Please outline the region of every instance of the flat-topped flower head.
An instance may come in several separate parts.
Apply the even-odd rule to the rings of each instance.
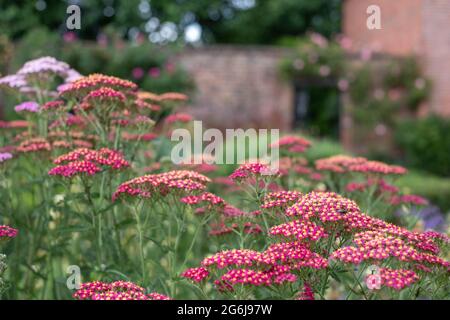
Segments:
[[[159,101],[166,102],[184,102],[188,100],[188,96],[182,93],[174,92],[165,92],[167,93],[160,94],[159,97]]]
[[[247,163],[249,164],[244,164],[242,165],[232,173],[229,177],[234,180],[239,181],[244,180],[249,178],[253,178],[257,176],[267,176],[274,175],[278,173],[277,171],[272,169],[268,166],[264,164],[260,163]]]
[[[149,198],[155,195],[164,196],[168,195],[172,191],[178,191],[185,195],[190,194],[195,191],[200,191],[206,189],[206,183],[210,182],[209,178],[203,175],[193,171],[183,170],[177,170],[158,174],[152,174],[139,177],[132,179],[121,184],[113,195],[113,200],[116,200],[117,198],[127,196],[145,198]]]
[[[294,153],[302,153],[306,151],[311,145],[311,142],[301,137],[297,136],[284,136],[277,141],[271,144],[271,148],[277,147],[281,149],[285,149],[289,152]]]
[[[295,191],[278,191],[276,192],[272,192],[266,195],[263,200],[263,205],[262,203],[261,208],[267,209],[276,207],[281,208],[292,205],[293,204],[300,199],[303,195],[301,192]]]
[[[146,294],[144,288],[141,287],[131,282],[123,281],[117,281],[110,283],[106,283],[99,281],[95,281],[93,282],[83,283],[78,290],[74,293],[73,298],[80,300],[168,300],[169,297],[153,292],[153,293]]]
[[[225,283],[232,287],[238,284],[246,285],[259,286],[264,286],[272,284],[272,279],[271,274],[267,273],[267,272],[249,269],[231,269],[224,274],[216,284],[217,285],[224,282]]]
[[[52,57],[47,56],[28,61],[17,72],[18,75],[22,75],[28,77],[32,76],[51,75],[57,75],[63,78],[67,78],[70,68],[70,66],[66,63],[58,60]]]
[[[202,261],[201,265],[206,268],[211,267],[216,267],[220,269],[231,266],[251,266],[256,264],[261,261],[261,254],[260,252],[248,249],[232,249],[219,252],[211,256],[206,258]]]
[[[117,151],[105,148],[98,150],[84,148],[80,148],[63,155],[54,160],[54,163],[58,165],[49,171],[49,175],[53,175],[65,177],[72,177],[81,174],[91,176],[104,170],[118,170],[129,167],[130,165],[128,161],[124,159],[123,155]]]
[[[184,271],[181,275],[181,276],[190,280],[197,283],[201,282],[206,279],[209,275],[209,271],[205,268],[203,267],[199,267],[197,268],[190,268]]]
[[[288,238],[294,238],[298,240],[307,240],[316,241],[327,236],[323,227],[317,225],[310,221],[301,219],[303,220],[295,220],[290,222],[275,226],[270,228],[269,233],[271,235],[275,235],[282,236]]]
[[[409,204],[415,205],[418,206],[424,206],[428,204],[428,200],[423,197],[416,195],[396,195],[392,196],[389,202],[394,205]]]
[[[41,110],[48,112],[63,111],[65,103],[63,100],[55,100],[47,102],[42,106]]]
[[[27,86],[28,85],[26,80],[24,76],[22,75],[14,74],[12,75],[8,75],[1,78],[0,79],[0,88],[8,88],[6,89],[17,91]]]
[[[35,113],[39,112],[40,108],[38,103],[34,101],[26,101],[14,107],[14,110],[18,113]]]
[[[98,89],[96,89],[88,93],[84,99],[85,102],[87,103],[86,106],[91,106],[91,104],[100,103],[121,103],[125,101],[126,100],[126,96],[121,92],[108,87],[101,87]]]
[[[175,113],[170,115],[165,119],[165,123],[169,125],[176,123],[187,123],[193,120],[193,118],[190,114],[184,113]]]
[[[366,163],[358,164],[353,164],[347,167],[350,172],[373,173],[377,174],[390,175],[388,174],[403,175],[408,171],[406,169],[400,166],[390,165],[377,161],[367,161]]]
[[[361,208],[353,201],[332,192],[310,192],[302,197],[300,200],[290,207],[286,209],[286,216],[298,216],[304,219],[309,219],[313,217],[318,217],[322,222],[333,221],[338,221],[344,219],[345,215],[351,213],[359,213]]]
[[[42,138],[33,138],[22,141],[16,149],[19,153],[24,153],[43,152],[47,152],[51,150],[51,146],[49,142],[46,139]]]
[[[18,230],[6,225],[0,225],[0,240],[6,240],[11,239],[16,237],[18,233]]]
[[[322,159],[316,160],[315,165],[316,169],[320,171],[330,171],[338,173],[342,173],[347,171],[348,166],[353,165],[362,164],[368,161],[366,158],[360,157],[353,157],[345,155],[335,155],[337,156],[332,156],[328,158],[324,158]]]
[[[186,204],[191,205],[195,205],[205,203],[211,206],[223,206],[225,205],[225,201],[221,198],[213,194],[208,192],[205,192],[199,195],[192,195],[181,198],[180,201]]]
[[[137,89],[137,85],[130,81],[111,76],[108,76],[100,74],[90,74],[92,75],[85,76],[78,79],[64,87],[60,92],[60,95],[65,96],[73,96],[82,97],[90,92],[98,89],[104,87],[110,88],[123,93],[133,92]]]
[[[401,290],[406,287],[410,286],[418,280],[419,280],[419,276],[412,270],[400,269],[380,268],[381,285],[392,288],[396,290]]]

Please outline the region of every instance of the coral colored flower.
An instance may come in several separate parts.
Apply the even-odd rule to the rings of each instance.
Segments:
[[[177,122],[186,123],[190,122],[193,119],[191,115],[184,113],[176,113],[170,115],[165,119],[165,123],[168,124],[172,124]]]
[[[160,95],[159,96],[159,101],[166,101],[183,102],[188,100],[188,96],[184,94],[175,92],[168,92]]]
[[[0,225],[0,240],[5,239],[11,239],[16,237],[18,233],[18,230],[8,226],[4,225]]]
[[[50,143],[46,140],[42,138],[33,138],[23,141],[16,149],[17,151],[21,153],[26,153],[44,151],[50,151],[51,147]]]
[[[271,144],[271,148],[277,147],[280,148],[285,149],[290,152],[295,153],[302,153],[306,151],[311,145],[311,143],[307,140],[301,137],[295,136],[284,136],[277,141]]]
[[[92,74],[88,76],[82,77],[67,85],[60,91],[60,95],[68,95],[83,96],[91,91],[98,89],[102,87],[106,87],[117,91],[124,92],[132,92],[137,89],[137,85],[127,80],[124,80],[116,77],[99,74]]]

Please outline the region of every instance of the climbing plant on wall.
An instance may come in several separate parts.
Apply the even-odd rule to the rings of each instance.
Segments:
[[[325,38],[318,34],[313,33],[308,37],[300,39],[292,43],[293,51],[292,55],[283,60],[280,67],[282,74],[290,80],[314,81],[318,79],[331,79],[342,92],[347,92],[352,106],[348,109],[355,123],[363,123],[366,130],[376,131],[380,128],[386,128],[395,129],[398,119],[402,116],[413,115],[428,96],[431,82],[422,76],[420,68],[415,57],[390,57],[384,56],[375,58],[369,50],[364,50],[358,54],[347,54],[345,50],[347,39],[341,37],[331,40]],[[383,129],[378,131],[382,132],[387,130]]]

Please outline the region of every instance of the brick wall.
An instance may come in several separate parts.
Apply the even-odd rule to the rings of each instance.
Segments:
[[[353,41],[353,49],[370,48],[393,55],[418,54],[426,75],[432,80],[433,88],[430,101],[425,110],[436,112],[442,115],[450,116],[450,19],[450,0],[345,0],[343,8],[343,32]],[[381,6],[381,30],[369,30],[366,26],[367,15],[366,10],[368,6],[373,4]]]
[[[187,49],[178,55],[177,59],[189,72],[196,84],[196,92],[193,97],[193,105],[189,111],[199,120],[203,120],[207,126],[221,129],[230,128],[278,128],[282,130],[290,130],[292,122],[294,98],[292,85],[287,81],[280,79],[278,68],[280,60],[286,53],[283,49],[271,47],[231,46],[213,46],[207,47]]]

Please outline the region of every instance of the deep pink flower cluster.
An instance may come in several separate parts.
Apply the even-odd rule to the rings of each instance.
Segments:
[[[272,192],[266,195],[263,200],[263,205],[262,203],[261,208],[267,209],[270,208],[278,207],[283,208],[289,205],[291,205],[295,202],[299,200],[303,195],[301,192],[295,191],[280,191],[276,192]]]
[[[327,236],[323,227],[319,226],[312,222],[307,220],[295,220],[290,222],[275,226],[269,229],[269,235],[276,235],[283,236],[287,238],[291,238],[292,237],[298,240],[307,240],[316,241]]]
[[[54,163],[58,165],[49,171],[49,175],[54,175],[66,177],[72,177],[75,175],[82,173],[89,175],[93,175],[105,169],[119,170],[130,166],[129,162],[125,160],[120,152],[106,148],[98,150],[83,148],[79,148],[55,159]]]
[[[199,195],[192,195],[181,198],[180,201],[186,204],[191,205],[196,205],[205,202],[213,206],[220,206],[225,205],[225,201],[220,197],[213,194],[209,192],[205,192]]]
[[[360,209],[356,203],[335,193],[329,192],[310,192],[302,197],[297,203],[286,209],[286,216],[299,216],[307,220],[313,217],[318,217],[322,222],[333,221],[338,221],[344,219],[345,215],[351,213],[359,213]]]
[[[191,281],[199,283],[200,282],[207,278],[209,276],[209,272],[206,268],[202,267],[197,267],[199,268],[190,268],[184,271],[181,275],[183,277],[191,280]]]
[[[16,237],[18,233],[18,230],[6,225],[0,225],[0,239],[5,238],[11,239]]]
[[[307,140],[301,137],[295,136],[284,136],[270,146],[273,148],[274,147],[284,148],[288,150],[287,151],[294,153],[302,153],[311,146],[311,143]]]
[[[221,236],[234,233],[234,232],[240,230],[238,229],[242,229],[243,233],[246,234],[258,234],[262,232],[262,230],[259,224],[253,223],[249,221],[248,221],[240,225],[237,223],[231,223],[231,225],[227,225],[227,224],[223,222],[211,224],[211,229],[208,234],[212,236]]]
[[[435,265],[433,266],[448,268],[450,263],[439,257],[433,254],[421,252],[416,249],[411,245],[409,245],[403,240],[394,236],[386,235],[380,231],[366,231],[355,235],[354,240],[356,247],[351,246],[343,247],[333,252],[330,257],[341,261],[347,263],[359,264],[363,261],[370,260],[384,260],[392,257],[404,262],[416,262],[427,265]]]
[[[232,173],[229,177],[234,180],[240,180],[262,175],[272,175],[277,174],[277,172],[273,170],[268,166],[264,164],[258,163],[250,163],[242,165]]]
[[[158,194],[164,196],[173,190],[181,190],[185,192],[191,192],[205,189],[207,182],[210,182],[210,179],[203,175],[193,171],[183,170],[177,170],[158,174],[147,175],[135,178],[121,184],[113,195],[113,200],[114,200],[122,196],[135,196],[147,198],[151,197],[154,194]]]
[[[297,297],[297,300],[315,300],[314,293],[311,287],[308,283],[305,283],[303,287],[303,288],[302,292],[299,293]]]
[[[397,290],[401,290],[406,287],[409,286],[418,280],[419,280],[419,276],[415,272],[411,270],[399,269],[381,268],[380,270],[381,284],[387,287],[390,287]]]
[[[428,200],[420,196],[416,195],[395,195],[390,199],[390,203],[394,205],[407,204],[411,204],[419,206],[423,206],[428,204]]]
[[[75,299],[82,300],[169,300],[169,297],[156,293],[145,294],[145,289],[131,282],[121,281],[117,281],[110,283],[106,283],[99,281],[95,281],[81,284],[80,289],[75,292],[73,296]]]
[[[63,100],[53,100],[55,101],[50,101],[45,103],[42,107],[41,109],[45,111],[51,111],[60,110],[64,105],[65,104]]]

